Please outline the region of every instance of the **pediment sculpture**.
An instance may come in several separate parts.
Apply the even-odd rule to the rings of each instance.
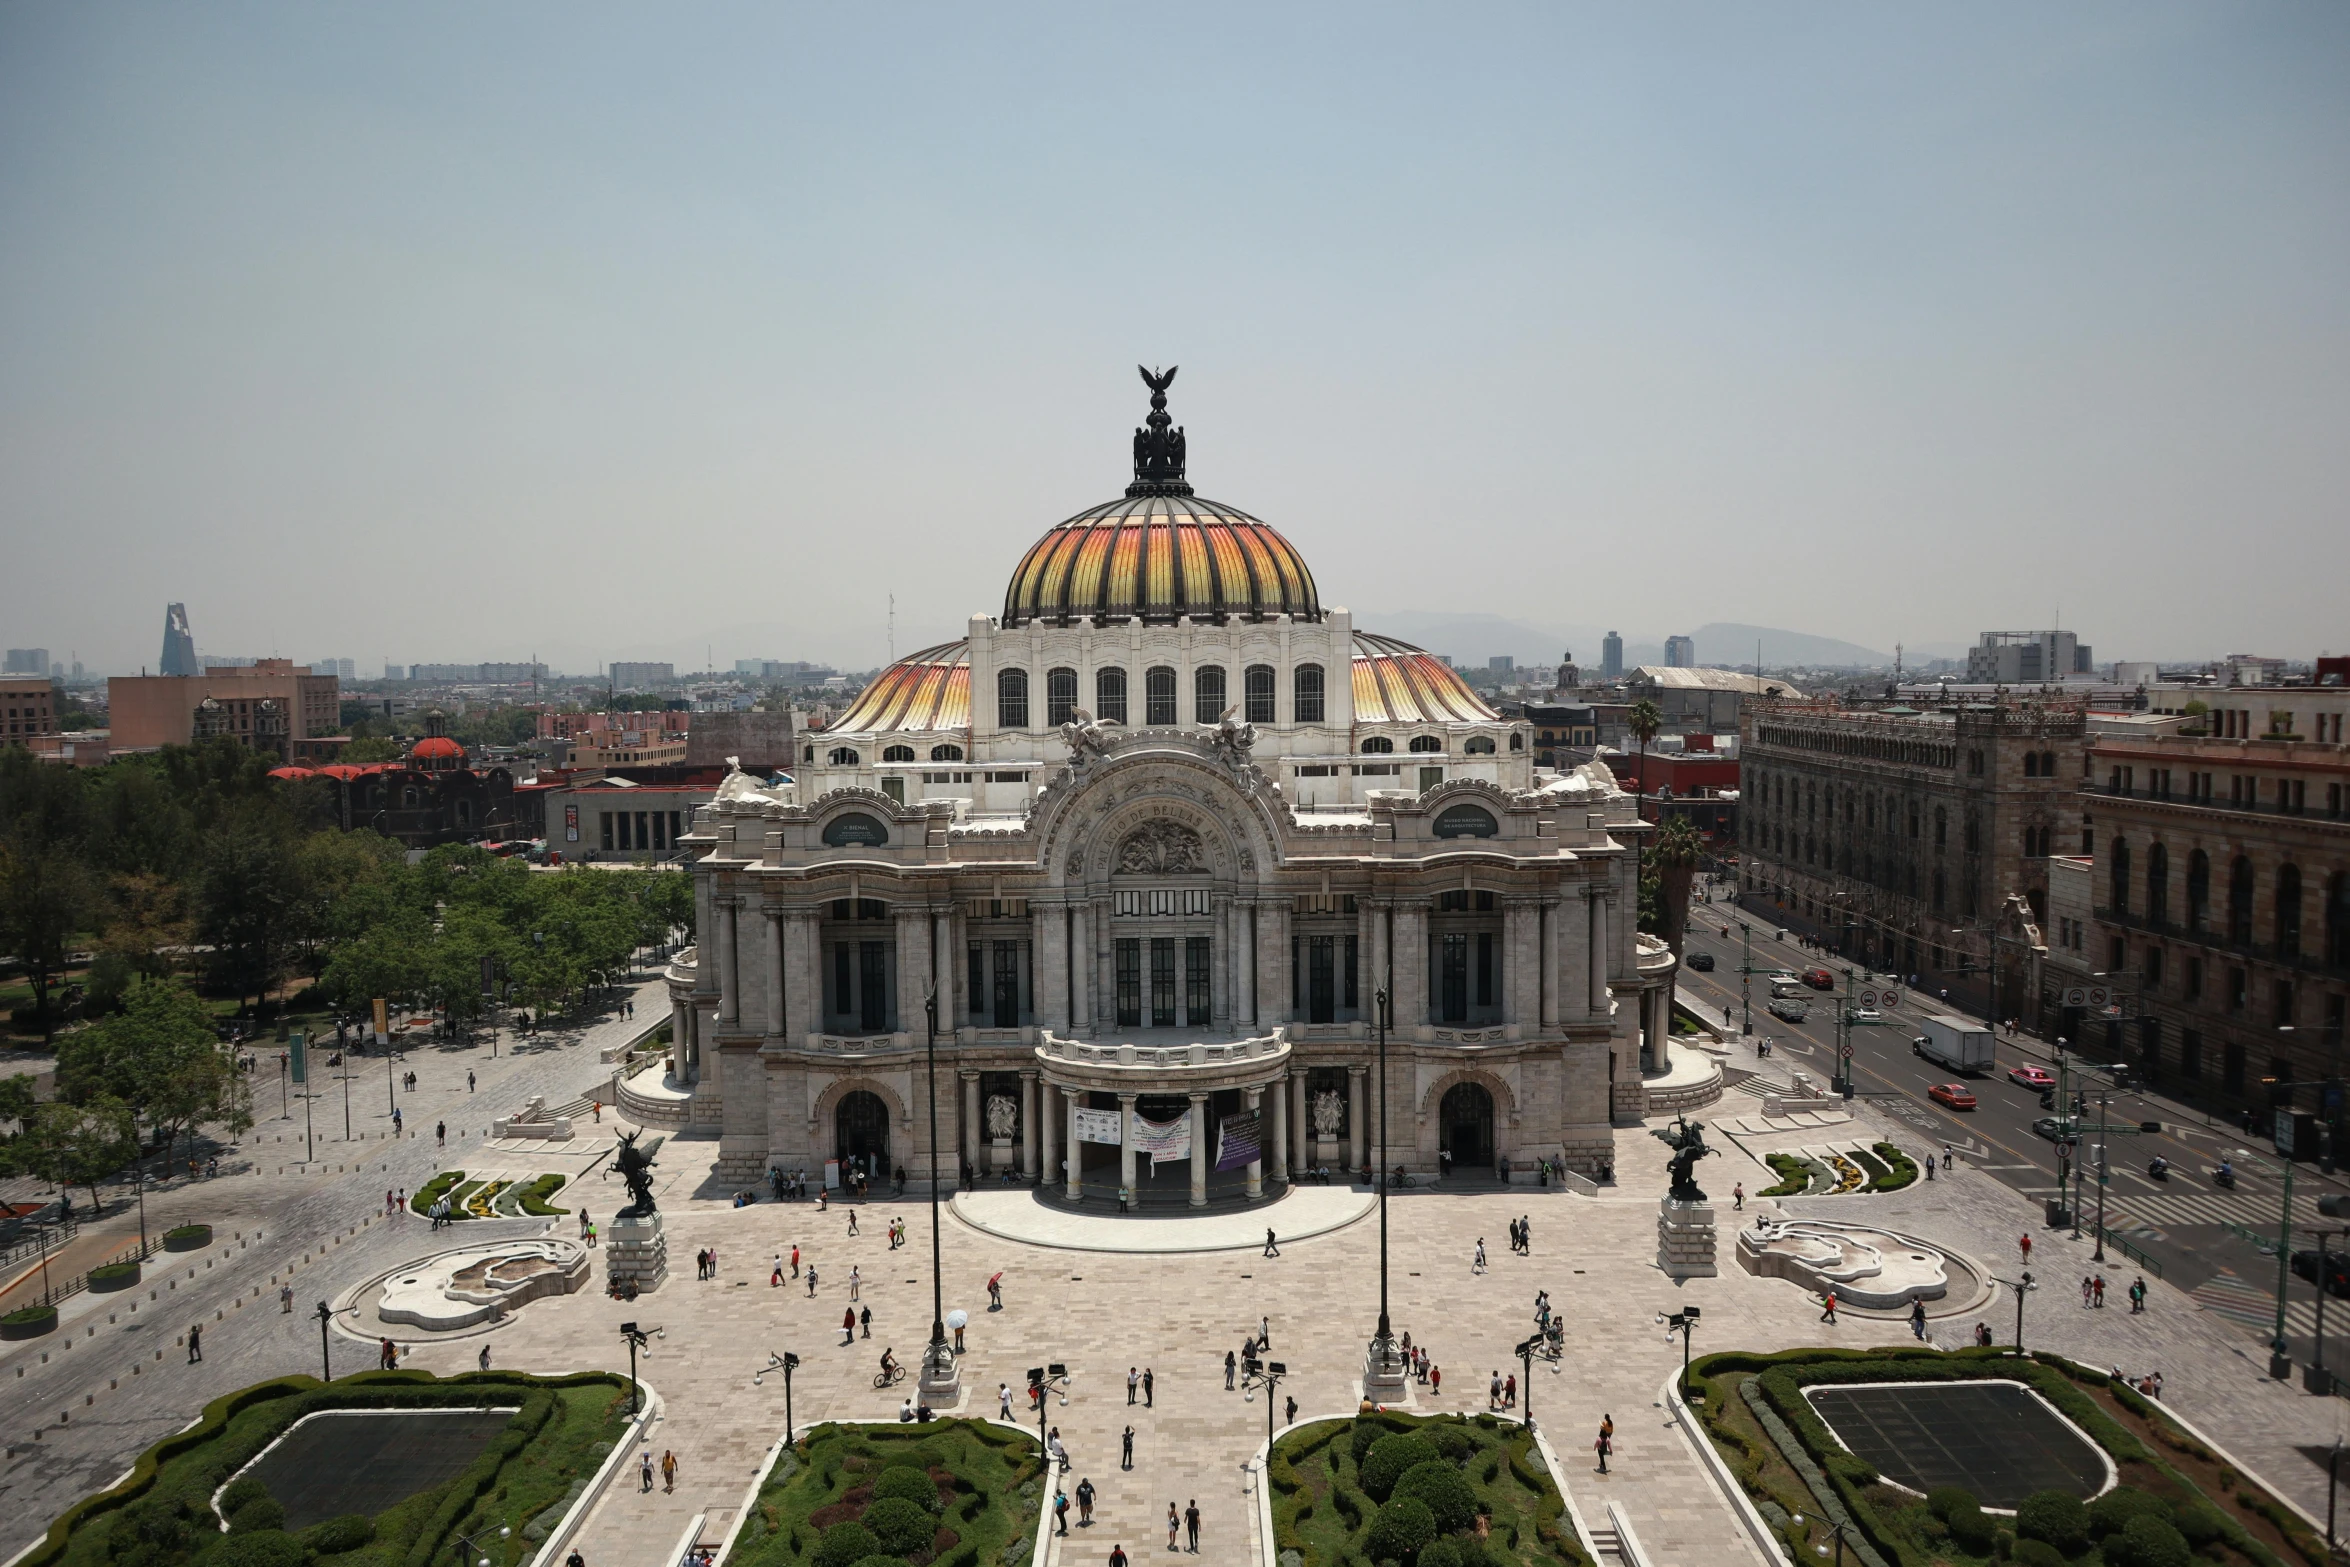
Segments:
[[[1205,873],[1208,869],[1204,845],[1199,834],[1170,820],[1156,820],[1144,823],[1122,842],[1115,866],[1117,874],[1170,874]]]

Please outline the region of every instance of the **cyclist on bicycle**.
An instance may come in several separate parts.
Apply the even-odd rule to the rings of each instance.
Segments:
[[[885,1347],[880,1358],[880,1373],[884,1383],[894,1382],[900,1374],[900,1368],[894,1359],[891,1349]]]

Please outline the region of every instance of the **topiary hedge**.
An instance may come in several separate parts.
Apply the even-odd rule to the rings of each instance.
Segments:
[[[93,1294],[122,1290],[136,1285],[141,1279],[141,1264],[135,1260],[101,1265],[90,1269],[86,1276],[88,1289]]]
[[[164,1231],[162,1239],[165,1250],[173,1252],[183,1252],[202,1248],[211,1244],[213,1237],[212,1225],[201,1223],[190,1223]]]
[[[1872,1180],[1867,1189],[1873,1192],[1888,1192],[1902,1189],[1919,1179],[1919,1168],[1915,1161],[1890,1142],[1880,1142],[1873,1145],[1873,1151],[1886,1168],[1885,1173]]]

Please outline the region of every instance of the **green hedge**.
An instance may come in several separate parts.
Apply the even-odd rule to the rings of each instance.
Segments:
[[[1471,1556],[1472,1534],[1439,1531],[1420,1559],[1465,1560],[1588,1567],[1567,1518],[1562,1492],[1543,1467],[1531,1436],[1519,1424],[1485,1415],[1420,1417],[1387,1411],[1302,1425],[1281,1437],[1269,1455],[1275,1551],[1299,1553],[1305,1567],[1368,1567],[1382,1560],[1380,1553],[1416,1538],[1419,1512],[1435,1513],[1429,1498],[1461,1500],[1454,1487],[1464,1488],[1475,1511],[1488,1516],[1490,1533],[1479,1555]],[[1394,1487],[1382,1506],[1381,1491]]]
[[[519,1205],[524,1213],[534,1216],[558,1216],[571,1211],[550,1205],[549,1199],[563,1186],[567,1178],[561,1174],[546,1174],[537,1178],[520,1194]]]
[[[1811,1165],[1801,1157],[1785,1153],[1770,1153],[1765,1156],[1767,1163],[1781,1178],[1778,1183],[1762,1191],[1759,1195],[1768,1196],[1800,1195],[1808,1190],[1812,1180]]]
[[[921,1424],[818,1424],[776,1459],[729,1557],[733,1567],[801,1567],[811,1561],[853,1567],[869,1552],[887,1549],[881,1538],[912,1539],[916,1506],[928,1510],[935,1529],[955,1536],[938,1555],[937,1567],[996,1567],[1000,1559],[1026,1561],[1051,1481],[1032,1435],[986,1421],[947,1420]],[[904,1472],[932,1482],[927,1500],[903,1478],[884,1483],[886,1477]]]
[[[435,1203],[466,1178],[463,1170],[449,1170],[436,1175],[409,1197],[409,1208],[412,1213],[427,1214]]]
[[[1873,1145],[1873,1151],[1886,1167],[1886,1172],[1871,1181],[1867,1189],[1874,1192],[1888,1192],[1902,1189],[1918,1180],[1920,1174],[1918,1164],[1891,1142],[1881,1142]]]

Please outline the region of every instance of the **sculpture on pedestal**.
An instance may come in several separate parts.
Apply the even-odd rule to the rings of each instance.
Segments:
[[[651,1187],[650,1172],[657,1162],[636,1147],[637,1132],[623,1132],[621,1136],[621,1145],[614,1157],[614,1167],[622,1174],[630,1195],[630,1203],[621,1211],[619,1218],[650,1216],[657,1210]]]
[[[1706,1195],[1694,1180],[1694,1168],[1697,1161],[1715,1152],[1703,1144],[1702,1122],[1690,1122],[1683,1116],[1676,1116],[1676,1127],[1655,1129],[1650,1133],[1675,1151],[1669,1163],[1670,1180],[1669,1201],[1700,1204],[1706,1200]]]

